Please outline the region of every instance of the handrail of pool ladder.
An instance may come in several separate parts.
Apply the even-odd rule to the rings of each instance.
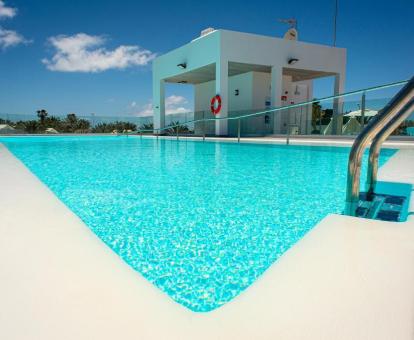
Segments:
[[[402,81],[400,81],[372,87],[348,92],[336,95],[311,100],[304,102],[292,104],[284,106],[271,108],[264,110],[243,115],[238,116],[226,117],[219,117],[207,118],[195,119],[181,123],[175,124],[165,127],[156,128],[150,129],[138,129],[128,134],[139,134],[142,136],[143,133],[150,133],[157,134],[157,136],[162,132],[166,130],[173,130],[175,133],[174,128],[177,128],[182,125],[193,124],[202,122],[204,124],[209,121],[230,120],[236,120],[240,121],[242,119],[273,113],[290,109],[295,108],[301,107],[315,103],[352,96],[357,94],[361,94],[369,92],[393,87],[403,85],[408,83],[407,79]],[[240,140],[240,131],[238,131],[238,140]],[[238,122],[238,127],[240,130],[240,125]],[[205,137],[203,134],[203,140]]]
[[[378,160],[381,147],[383,143],[391,134],[394,131],[398,128],[400,124],[414,112],[414,96],[401,110],[380,132],[373,140],[369,152],[369,158],[367,174],[366,186],[368,197],[369,197],[374,193],[377,181],[378,165]]]
[[[358,205],[360,192],[360,180],[361,166],[363,154],[368,144],[374,141],[372,152],[372,157],[369,157],[370,164],[369,164],[371,183],[376,175],[376,164],[380,147],[382,143],[389,135],[393,130],[393,126],[397,127],[406,117],[412,111],[414,100],[414,76],[407,83],[389,102],[368,124],[358,136],[353,143],[349,157],[347,178],[346,197],[345,214],[355,216]]]

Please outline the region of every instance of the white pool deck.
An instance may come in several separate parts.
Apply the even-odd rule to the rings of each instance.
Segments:
[[[171,339],[264,339],[395,340],[414,339],[414,218],[402,223],[381,222],[336,215],[328,216],[285,254],[249,288],[229,303],[211,313],[194,313],[176,303],[129,267],[88,229],[69,209],[18,160],[0,143],[0,340],[40,340]],[[414,184],[414,148],[401,150],[381,168],[381,179]],[[409,210],[414,211],[413,203]]]

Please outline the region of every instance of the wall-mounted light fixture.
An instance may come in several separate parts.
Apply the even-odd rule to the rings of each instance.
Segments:
[[[183,63],[181,63],[176,66],[180,68],[182,69],[186,69],[187,65],[185,62]]]
[[[235,89],[235,96],[238,96],[239,94],[239,89]]]
[[[289,59],[288,60],[288,64],[291,65],[295,64],[300,60],[296,58],[291,58]]]

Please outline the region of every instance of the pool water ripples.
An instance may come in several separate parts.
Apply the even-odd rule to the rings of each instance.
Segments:
[[[194,311],[207,312],[219,307],[235,297],[250,285],[282,255],[329,213],[341,213],[344,206],[346,171],[349,148],[224,143],[130,137],[71,137],[33,137],[5,138],[0,140],[17,157],[67,205],[100,238],[130,266],[176,301]],[[381,165],[393,154],[394,150],[382,150]]]

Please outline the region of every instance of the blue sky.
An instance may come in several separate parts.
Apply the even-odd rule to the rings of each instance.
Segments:
[[[149,111],[151,100],[151,60],[155,54],[159,55],[184,44],[197,37],[202,29],[211,27],[277,36],[282,36],[287,27],[277,22],[277,18],[296,17],[298,21],[299,40],[324,44],[332,44],[334,0],[256,1],[142,1],[70,0],[0,0],[0,113],[30,114],[41,108],[45,108],[52,114],[66,114],[70,112],[85,115],[92,113],[107,115],[123,115]],[[346,91],[409,78],[414,74],[414,21],[411,15],[414,11],[414,0],[377,1],[339,0],[337,46],[348,48]],[[192,90],[190,86],[171,86],[167,87],[168,104],[171,110],[192,109]],[[319,81],[314,95],[321,96],[330,94],[329,81]],[[85,55],[85,49],[96,52]],[[68,52],[71,59],[67,60]]]

